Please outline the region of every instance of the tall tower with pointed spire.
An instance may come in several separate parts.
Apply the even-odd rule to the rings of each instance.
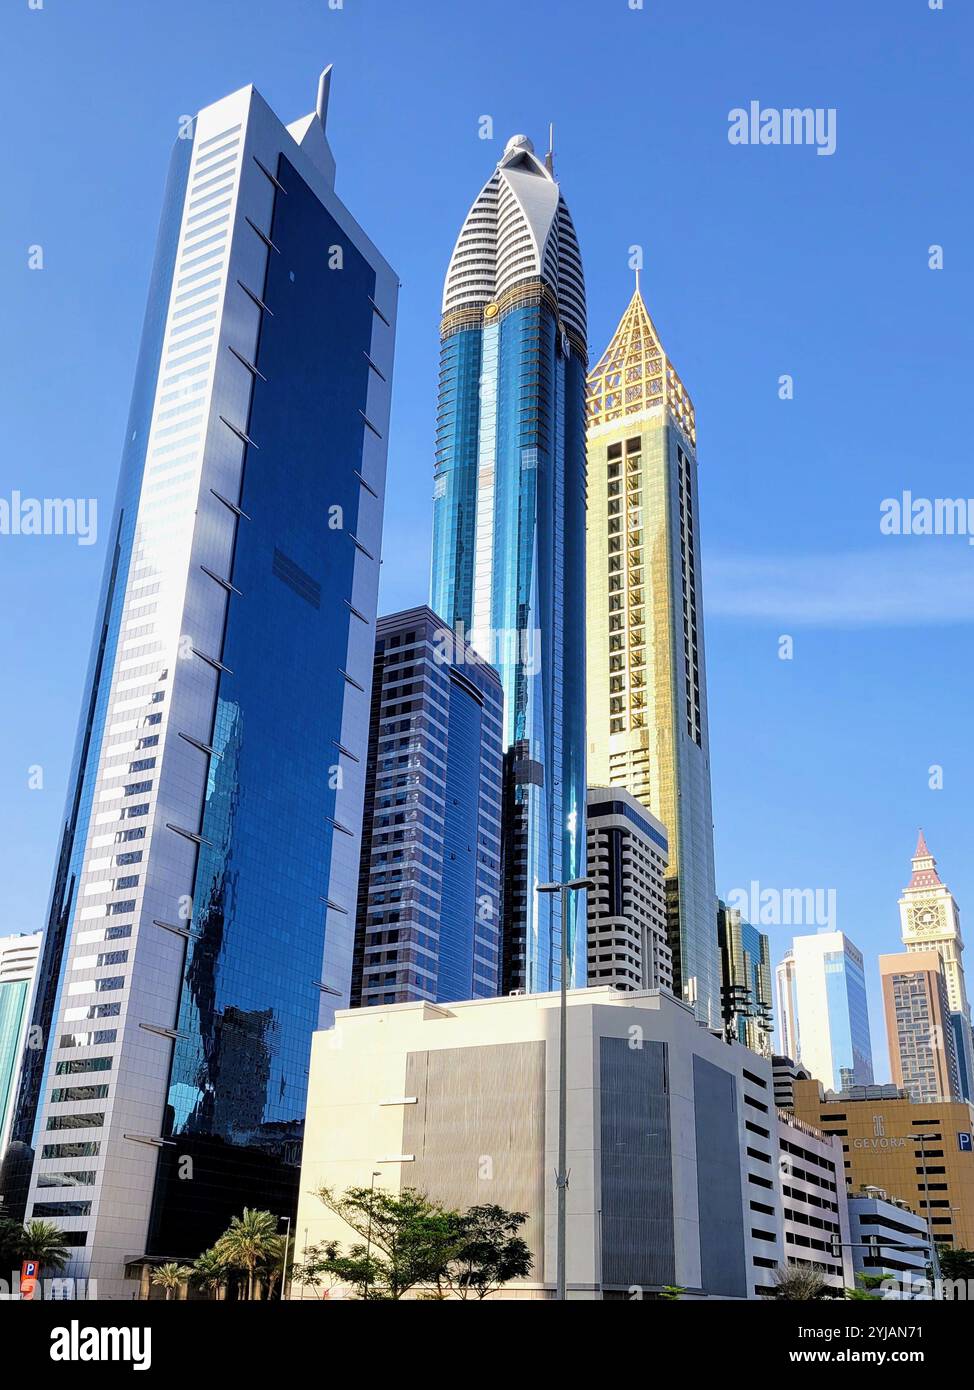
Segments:
[[[334,192],[335,165],[324,129],[330,74],[325,70],[312,112],[286,127],[250,85],[203,109],[173,151],[150,290],[32,1018],[45,1047],[25,1052],[10,1163],[4,1163],[5,1213],[56,1219],[71,1254],[67,1274],[97,1280],[100,1297],[131,1297],[153,1258],[192,1255],[210,1243],[245,1205],[287,1213],[296,1200],[312,1034],[350,997],[398,278]]]
[[[533,992],[553,989],[560,983],[561,917],[556,898],[535,891],[539,882],[579,879],[585,868],[585,710],[580,681],[585,662],[585,429],[586,309],[581,260],[572,219],[554,176],[551,150],[542,160],[526,135],[515,135],[463,222],[447,271],[442,302],[440,388],[435,474],[431,607],[499,671],[504,691],[504,709],[503,988]],[[585,895],[572,893],[568,919],[568,953],[573,985],[586,981]]]
[[[949,1011],[954,1032],[961,1087],[967,1099],[974,1099],[974,1046],[971,1033],[971,1015],[966,988],[962,958],[963,950],[959,908],[953,895],[940,877],[935,859],[928,849],[923,830],[920,829],[912,863],[911,877],[899,900],[902,939],[907,951],[938,951],[942,959]]]
[[[720,966],[717,933],[709,749],[700,570],[695,413],[691,399],[664,348],[644,303],[637,276],[636,288],[609,345],[588,378],[587,687],[587,753],[590,784],[625,786],[667,826],[670,850],[667,878],[667,922],[674,967],[674,988],[709,1026],[720,1027]]]

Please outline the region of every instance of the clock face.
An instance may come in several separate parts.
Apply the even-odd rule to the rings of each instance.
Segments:
[[[936,906],[928,903],[918,905],[913,912],[914,925],[917,930],[929,932],[935,930],[939,925],[940,918],[939,911]]]

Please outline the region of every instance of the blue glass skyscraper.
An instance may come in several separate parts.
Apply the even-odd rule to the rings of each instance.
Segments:
[[[334,163],[324,130],[329,79],[324,73],[313,113],[285,128],[251,86],[204,109],[175,150],[166,194],[34,1015],[48,1046],[25,1067],[14,1137],[32,1162],[24,1214],[56,1218],[75,1256],[67,1273],[97,1279],[99,1296],[126,1296],[145,1257],[191,1256],[214,1239],[244,1204],[290,1212],[298,1178],[311,1037],[349,997],[382,517],[397,278],[334,193]]]
[[[863,956],[856,946],[841,931],[821,931],[795,937],[791,948],[776,968],[781,1040],[789,1055],[827,1088],[838,1092],[853,1086],[873,1084],[873,1069]]]
[[[551,155],[539,160],[528,137],[514,136],[463,223],[447,272],[442,305],[439,406],[435,480],[431,605],[500,673],[505,702],[504,911],[503,988],[543,992],[560,981],[561,927],[557,898],[535,893],[538,882],[578,878],[585,869],[585,441],[586,309],[581,260],[572,220],[553,175]],[[571,895],[568,948],[574,985],[585,984],[585,899]]]

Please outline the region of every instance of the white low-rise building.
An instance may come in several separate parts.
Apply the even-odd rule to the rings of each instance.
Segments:
[[[666,1286],[679,1285],[688,1298],[756,1299],[782,1256],[778,1132],[770,1061],[722,1039],[697,1022],[690,1007],[663,991],[627,993],[603,986],[568,993],[568,1111],[567,1295],[572,1299],[654,1298]],[[501,1297],[551,1298],[556,1288],[556,1185],[558,1138],[559,996],[542,994],[439,1005],[420,1003],[338,1012],[333,1028],[315,1034],[298,1209],[296,1262],[307,1247],[334,1240],[346,1247],[359,1238],[314,1195],[318,1188],[378,1187],[392,1192],[414,1187],[455,1210],[490,1203],[529,1214],[522,1232],[535,1260],[531,1276],[507,1287]]]
[[[889,1288],[879,1290],[892,1298],[926,1298],[931,1295],[927,1283],[927,1269],[931,1259],[929,1233],[924,1218],[914,1213],[903,1200],[890,1196],[880,1187],[868,1187],[848,1198],[852,1257],[855,1275],[880,1276],[889,1281]]]
[[[841,1141],[796,1118],[792,1113],[778,1109],[777,1114],[781,1226],[783,1249],[782,1266],[816,1270],[839,1297],[853,1282],[853,1262],[849,1251],[850,1231]],[[767,1284],[773,1289],[773,1273]]]

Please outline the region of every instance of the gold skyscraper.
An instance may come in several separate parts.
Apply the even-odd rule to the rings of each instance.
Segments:
[[[720,1025],[720,972],[716,922],[709,753],[700,573],[695,414],[689,395],[663,348],[640,293],[638,278],[635,291],[609,345],[588,378],[587,663],[588,776],[590,785],[623,785],[663,821],[669,833],[670,856],[667,871],[667,926],[674,967],[674,991],[694,1004],[698,1017],[712,1026]]]

